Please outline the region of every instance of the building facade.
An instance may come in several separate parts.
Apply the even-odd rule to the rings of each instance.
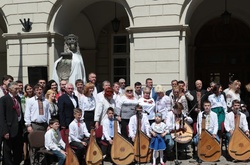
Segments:
[[[27,83],[33,81],[40,76],[44,76],[49,80],[52,75],[54,61],[59,58],[64,46],[64,36],[73,33],[79,37],[80,50],[83,57],[86,73],[96,72],[98,81],[108,80],[115,81],[122,77],[126,79],[128,83],[132,84],[137,81],[144,83],[146,78],[150,77],[154,80],[154,84],[161,84],[169,89],[171,79],[185,80],[193,83],[195,79],[202,79],[207,85],[211,80],[219,82],[226,86],[229,78],[235,77],[246,83],[250,82],[250,70],[248,63],[250,56],[250,33],[249,29],[250,21],[250,12],[248,8],[250,1],[246,0],[160,0],[10,0],[0,0],[0,76],[7,74],[13,75],[14,79],[20,79]],[[120,21],[120,28],[116,34],[113,30],[111,22],[116,16]],[[29,19],[31,23],[31,29],[26,33],[20,19],[24,22]],[[231,15],[221,16],[227,10]],[[229,17],[229,22],[225,21]]]

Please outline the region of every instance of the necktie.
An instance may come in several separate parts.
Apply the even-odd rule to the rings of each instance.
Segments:
[[[80,121],[77,121],[78,131],[79,136],[81,136],[82,131],[81,130],[81,125]]]
[[[39,111],[39,115],[44,115],[43,104],[42,99],[39,99],[38,97],[38,103]]]
[[[114,137],[114,120],[110,120],[110,137]]]
[[[17,99],[13,97],[12,99],[13,99],[14,104],[13,108],[16,110],[18,118],[19,116],[20,118],[20,112],[21,114],[20,107],[17,100],[15,100]]]

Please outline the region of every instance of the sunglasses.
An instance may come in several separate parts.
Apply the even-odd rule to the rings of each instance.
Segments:
[[[133,90],[126,90],[126,92],[133,92]]]

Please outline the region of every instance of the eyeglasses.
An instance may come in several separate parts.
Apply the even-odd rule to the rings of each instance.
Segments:
[[[126,90],[126,92],[133,92],[133,90]]]

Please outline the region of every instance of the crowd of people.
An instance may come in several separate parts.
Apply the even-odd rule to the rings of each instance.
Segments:
[[[58,165],[64,165],[67,154],[64,149],[68,145],[75,149],[75,153],[81,165],[84,163],[83,156],[86,152],[91,129],[98,129],[101,125],[103,128],[103,133],[102,140],[108,143],[108,146],[101,146],[104,157],[110,156],[110,147],[113,143],[114,131],[114,122],[118,120],[118,132],[132,143],[134,142],[137,129],[138,117],[135,113],[139,112],[141,121],[141,131],[145,133],[151,140],[150,147],[153,151],[153,165],[156,165],[156,152],[160,150],[160,164],[164,164],[163,156],[165,151],[167,160],[174,147],[174,139],[171,135],[172,132],[181,129],[185,121],[189,124],[197,123],[198,134],[190,141],[185,144],[179,144],[177,149],[181,151],[186,148],[192,141],[197,145],[201,127],[202,115],[206,114],[206,128],[218,141],[220,137],[219,131],[224,123],[227,133],[228,141],[234,130],[234,114],[242,113],[240,126],[247,136],[249,136],[249,113],[246,105],[240,96],[240,89],[241,83],[238,79],[230,82],[228,88],[223,91],[222,86],[212,81],[207,89],[203,89],[201,80],[195,81],[195,90],[189,91],[185,82],[181,80],[171,80],[172,89],[166,91],[162,85],[153,86],[153,79],[147,78],[143,89],[141,81],[134,83],[134,86],[126,86],[126,82],[123,78],[112,84],[107,80],[103,81],[102,87],[96,85],[96,73],[90,73],[88,77],[88,83],[84,84],[84,81],[80,79],[76,80],[74,85],[64,80],[60,80],[59,85],[53,79],[47,82],[43,79],[38,80],[37,85],[25,84],[23,89],[23,82],[19,80],[15,81],[11,75],[5,75],[2,79],[2,84],[0,88],[0,120],[1,144],[3,141],[3,154],[0,158],[6,165],[19,164],[24,160],[24,164],[33,164],[34,158],[34,150],[29,148],[29,143],[28,134],[38,130],[46,132],[45,137],[45,145],[46,149],[54,153],[58,158]],[[246,89],[250,88],[246,85]]]

